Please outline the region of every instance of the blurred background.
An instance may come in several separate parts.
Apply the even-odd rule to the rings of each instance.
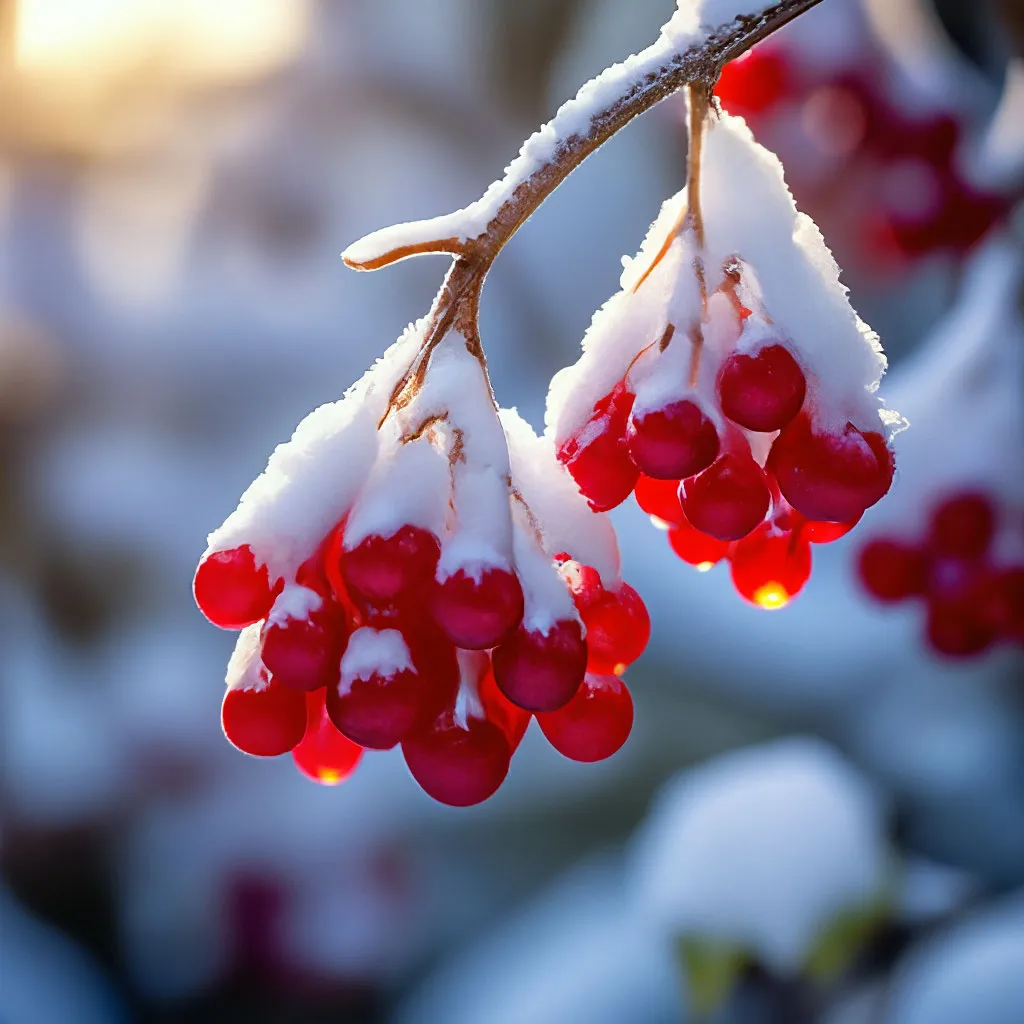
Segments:
[[[0,0],[0,1020],[7,1024],[127,1021],[641,1023],[692,1019],[781,1024],[1017,1024],[1024,1019],[1024,671],[1019,645],[950,660],[928,646],[921,607],[875,605],[856,582],[856,552],[865,535],[915,535],[940,493],[983,488],[1006,521],[1021,531],[1024,245],[1017,205],[1024,175],[1024,10],[1018,0],[828,0],[729,71],[719,95],[782,159],[798,203],[820,223],[861,315],[881,333],[893,366],[882,393],[918,427],[900,436],[898,485],[855,534],[817,551],[814,578],[790,607],[770,614],[742,603],[722,566],[704,576],[677,560],[637,507],[616,510],[626,578],[645,596],[655,624],[651,648],[629,674],[638,714],[629,744],[606,764],[565,762],[530,730],[501,792],[465,812],[434,805],[411,781],[398,752],[371,755],[341,787],[315,787],[285,759],[259,763],[230,748],[219,730],[221,679],[234,638],[207,625],[192,603],[189,583],[206,537],[306,411],[338,396],[431,300],[445,265],[430,257],[367,276],[345,270],[337,253],[368,229],[459,208],[478,196],[535,127],[594,73],[652,41],[675,7],[665,0]],[[634,253],[662,201],[685,180],[683,110],[670,100],[618,136],[560,189],[504,252],[485,290],[482,326],[498,398],[540,427],[548,378],[574,358],[592,311],[618,288],[620,254]]]

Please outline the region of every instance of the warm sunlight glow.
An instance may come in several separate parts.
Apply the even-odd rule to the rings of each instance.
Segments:
[[[756,590],[753,596],[753,602],[765,610],[773,610],[781,608],[789,603],[790,595],[780,583],[772,581],[763,585]]]
[[[309,8],[306,0],[84,0],[19,0],[16,14],[14,60],[19,70],[32,75],[66,77],[107,78],[130,69],[149,70],[152,66],[179,71],[192,78],[244,77],[277,67],[297,50],[304,33]]]
[[[318,774],[316,781],[324,785],[332,786],[341,782],[345,777],[338,771],[330,769],[321,769]]]
[[[670,524],[659,518],[651,514],[650,521],[655,528],[666,531],[670,529]]]
[[[698,571],[703,573],[709,571],[713,567],[715,563],[710,561],[705,561],[698,563],[695,567]]]
[[[620,677],[624,674],[628,667],[628,665],[624,663],[619,663],[614,666],[613,671],[615,676]]]

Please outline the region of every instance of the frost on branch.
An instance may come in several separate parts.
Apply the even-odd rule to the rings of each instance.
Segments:
[[[299,769],[320,782],[339,782],[353,771],[364,748],[387,749],[400,743],[411,773],[430,796],[453,805],[477,804],[499,788],[532,714],[554,747],[574,760],[607,758],[624,743],[632,722],[632,701],[619,675],[643,650],[650,629],[646,611],[636,592],[620,580],[616,540],[606,517],[593,515],[545,445],[513,411],[496,411],[481,361],[456,331],[434,347],[428,370],[413,388],[423,326],[414,326],[341,401],[314,411],[274,455],[223,526],[211,534],[195,580],[196,600],[211,622],[242,630],[229,669],[222,719],[228,739],[247,753],[270,757],[291,750]]]
[[[691,161],[691,184],[665,203],[635,260],[626,260],[620,289],[593,318],[578,362],[555,375],[548,398],[547,425],[559,456],[595,509],[611,509],[634,491],[641,506],[671,531],[672,547],[683,559],[704,569],[728,557],[738,592],[763,607],[781,607],[799,590],[811,572],[810,543],[837,539],[888,491],[894,470],[888,435],[899,418],[880,408],[874,393],[886,364],[877,338],[851,308],[837,268],[814,223],[796,210],[777,160],[757,144],[741,121],[726,115],[711,118],[703,137],[691,127],[692,141],[704,162]]]
[[[916,357],[903,367],[890,390],[916,427],[895,439],[901,467],[901,483],[873,527],[873,535],[857,554],[861,582],[871,598],[888,606],[913,600],[924,605],[924,635],[931,650],[948,658],[977,656],[1001,642],[1024,646],[1024,465],[1018,440],[1024,438],[1024,412],[1020,399],[1024,368],[1024,324],[1020,302],[1024,271],[1020,240],[996,236],[970,260],[964,277],[960,299]]]

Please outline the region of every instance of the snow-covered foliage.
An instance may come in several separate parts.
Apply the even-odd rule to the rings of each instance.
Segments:
[[[882,808],[877,795],[858,772],[821,741],[794,738],[724,755],[671,781],[656,799],[645,826],[636,838],[632,866],[639,901],[649,919],[668,936],[701,940],[747,953],[771,969],[787,975],[798,972],[814,950],[815,944],[840,914],[865,910],[882,897],[889,882],[889,861],[882,828]]]

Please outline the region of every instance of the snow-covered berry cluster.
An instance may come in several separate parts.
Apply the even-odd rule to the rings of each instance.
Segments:
[[[849,239],[852,258],[889,269],[937,252],[965,253],[1004,217],[1014,197],[970,180],[961,149],[967,130],[952,106],[962,99],[952,87],[949,108],[943,109],[915,93],[911,82],[893,83],[897,70],[872,40],[850,46],[849,37],[865,33],[859,24],[846,25],[850,13],[836,10],[828,33],[847,36],[833,59],[823,59],[821,35],[796,33],[792,39],[773,39],[726,66],[714,92],[726,111],[744,117],[793,170],[793,186],[799,200],[815,217]],[[894,94],[908,97],[900,107],[891,102]]]
[[[991,495],[975,490],[946,495],[933,509],[926,536],[918,544],[896,537],[877,537],[859,551],[859,576],[867,592],[879,602],[894,603],[914,598],[923,599],[927,608],[927,640],[933,649],[944,656],[963,657],[978,654],[1000,641],[1024,645],[1024,563],[1005,562],[997,558],[998,549],[1012,546],[1019,551],[1024,545],[1024,511],[1000,508]]]
[[[626,262],[619,292],[598,312],[584,340],[581,360],[556,375],[549,396],[547,422],[559,457],[595,510],[610,510],[634,492],[641,507],[669,530],[673,550],[685,561],[704,569],[728,557],[737,589],[746,598],[766,608],[781,607],[800,589],[811,573],[811,544],[831,541],[847,532],[889,489],[895,468],[887,434],[896,417],[881,410],[873,394],[885,365],[877,339],[850,308],[836,266],[812,222],[797,212],[776,159],[755,142],[742,121],[726,116],[708,125],[700,183],[667,200],[636,259]]]
[[[479,355],[454,331],[423,357],[424,321],[414,326],[340,401],[317,408],[277,450],[227,521],[212,534],[196,573],[193,590],[201,611],[216,625],[241,631],[228,671],[222,718],[225,734],[237,748],[260,757],[291,752],[301,771],[322,782],[338,782],[352,771],[364,749],[388,749],[400,744],[411,774],[426,792],[444,804],[469,805],[486,799],[498,789],[533,714],[554,748],[576,761],[597,761],[618,751],[632,727],[632,701],[620,675],[647,645],[650,618],[638,594],[619,578],[617,545],[609,522],[589,510],[544,443],[514,411],[496,411]]]

